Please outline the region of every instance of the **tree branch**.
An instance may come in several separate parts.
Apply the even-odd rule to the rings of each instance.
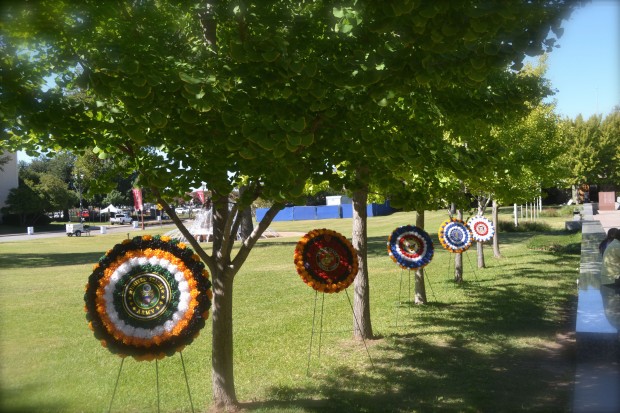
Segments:
[[[199,21],[202,28],[203,37],[206,44],[212,48],[216,53],[218,49],[217,40],[217,23],[213,15],[213,6],[209,1],[205,5],[204,11],[198,12]]]
[[[273,204],[258,225],[254,229],[248,238],[243,241],[237,254],[231,264],[231,268],[236,272],[246,260],[252,248],[264,232],[269,226],[279,211],[284,208],[284,204],[280,203]]]
[[[181,233],[187,240],[196,253],[208,267],[211,273],[214,273],[215,263],[213,257],[208,254],[202,247],[199,242],[195,239],[177,215],[174,209],[162,198],[158,188],[154,187],[150,187],[154,194],[158,203],[162,206],[164,210],[171,218]]]

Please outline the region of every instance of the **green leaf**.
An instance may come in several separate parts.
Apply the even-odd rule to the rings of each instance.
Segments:
[[[258,132],[251,137],[251,140],[257,144],[262,148],[266,150],[271,151],[275,149],[278,144],[278,140],[275,136],[271,136],[267,134],[262,132]]]
[[[191,95],[195,95],[199,94],[202,90],[202,84],[198,83],[185,83],[184,86],[185,91],[186,91]]]
[[[144,77],[133,77],[132,80],[133,85],[138,86],[140,87],[145,85],[147,83],[147,79]]]
[[[289,65],[289,69],[294,72],[298,74],[300,74],[304,67],[304,64],[301,62],[291,62]]]
[[[301,145],[305,146],[309,146],[313,144],[314,140],[314,134],[310,133],[306,134],[301,135]]]
[[[287,135],[286,140],[287,138],[287,143],[294,149],[296,149],[296,147],[300,146],[302,142],[301,136],[297,134],[289,134],[291,135]]]
[[[139,68],[139,62],[136,60],[129,57],[125,57],[120,63],[120,70],[128,74],[135,74],[138,72]]]
[[[334,17],[339,18],[345,17],[344,16],[344,11],[343,9],[339,9],[335,7],[334,7],[332,12]]]
[[[317,66],[316,62],[308,62],[305,66],[303,70],[303,74],[308,77],[314,77],[316,74],[317,70]]]
[[[182,81],[186,83],[193,84],[198,84],[202,82],[201,80],[193,77],[188,74],[183,72],[179,72],[179,76]]]
[[[162,79],[157,75],[150,73],[146,75],[147,82],[152,86],[155,86],[160,84],[161,82],[162,84]]]
[[[166,126],[167,122],[167,117],[162,113],[158,110],[157,110],[153,112],[152,112],[150,117],[151,121],[156,128],[162,128]]]
[[[242,63],[247,62],[247,56],[246,52],[242,43],[231,42],[230,45],[229,52],[230,50],[230,56],[235,60]]]
[[[272,51],[267,51],[262,53],[261,55],[264,60],[270,63],[275,61],[276,60],[277,60],[280,55],[280,54],[278,51],[274,50]]]
[[[244,159],[249,160],[255,159],[257,155],[250,147],[246,146],[239,151],[239,155]]]
[[[290,127],[293,131],[298,132],[302,132],[306,127],[305,117],[301,117],[291,123]]]
[[[196,112],[192,110],[186,109],[181,112],[180,117],[184,122],[191,124],[195,124],[198,120],[198,116]]]
[[[221,116],[223,122],[226,127],[230,127],[230,128],[239,126],[241,123],[241,121],[238,116],[234,113],[227,112],[223,112]]]
[[[151,91],[151,87],[150,86],[145,84],[143,87],[134,87],[132,91],[134,95],[137,99],[144,99],[148,97]]]

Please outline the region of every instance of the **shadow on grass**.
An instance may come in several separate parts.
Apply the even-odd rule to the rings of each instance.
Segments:
[[[470,280],[459,285],[473,300],[448,304],[435,303],[415,308],[414,315],[416,325],[414,332],[392,334],[371,344],[375,367],[357,370],[346,366],[323,367],[323,372],[313,374],[313,382],[304,386],[279,386],[271,388],[267,401],[249,403],[242,406],[249,411],[282,412],[408,412],[412,411],[485,412],[537,411],[554,412],[569,411],[574,373],[574,351],[570,339],[556,339],[555,333],[572,331],[572,318],[566,314],[574,314],[576,304],[575,297],[567,287],[572,281],[565,276],[565,267],[558,265],[557,269],[542,275],[532,268],[521,268],[498,283],[492,284]],[[526,278],[558,279],[558,284],[542,288],[534,281],[527,283]],[[561,263],[562,257],[547,254],[541,257],[548,261]],[[566,317],[560,324],[551,314],[550,307]]]
[[[61,412],[66,411],[66,407],[59,404],[50,402],[49,400],[45,403],[38,403],[35,405],[31,405],[25,404],[23,396],[25,394],[31,394],[35,393],[39,390],[38,387],[33,384],[31,385],[8,389],[4,385],[0,389],[0,411],[3,413],[28,413],[45,411],[46,412]]]
[[[7,269],[13,269],[39,267],[48,267],[72,265],[95,264],[105,253],[74,253],[69,252],[63,253],[38,254],[34,253],[28,254],[18,254],[14,253],[8,254],[4,254],[0,253],[0,268]]]

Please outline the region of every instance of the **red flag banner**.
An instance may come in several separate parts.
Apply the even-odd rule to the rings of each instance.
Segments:
[[[198,190],[200,191],[196,191],[197,196],[201,203],[202,204],[204,204],[205,200],[205,197],[204,190]]]
[[[143,209],[143,205],[141,188],[134,188],[132,189],[134,200],[134,208],[137,210],[141,210]]]

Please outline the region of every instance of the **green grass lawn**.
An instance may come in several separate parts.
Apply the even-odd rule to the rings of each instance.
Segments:
[[[352,288],[346,293],[318,296],[296,275],[292,255],[298,236],[260,240],[235,280],[234,340],[235,376],[238,397],[249,412],[296,412],[569,411],[574,371],[570,355],[558,350],[558,337],[573,329],[570,321],[576,294],[575,281],[578,276],[580,235],[562,232],[564,217],[543,218],[552,228],[544,233],[500,233],[502,259],[494,258],[490,247],[485,247],[487,269],[476,269],[475,247],[464,254],[464,282],[457,286],[453,281],[453,257],[438,245],[437,230],[446,212],[427,213],[426,227],[435,243],[435,255],[427,270],[427,306],[417,306],[407,303],[409,272],[400,270],[387,256],[386,237],[398,226],[415,223],[414,212],[369,218],[369,258],[372,325],[377,339],[363,343],[352,340]],[[88,237],[63,237],[0,243],[0,412],[107,412],[121,361],[101,346],[90,331],[84,317],[83,290],[92,266],[108,248],[126,238],[126,233],[99,235]],[[191,412],[181,361],[179,355],[154,363],[125,359],[112,409],[116,412],[154,412],[158,410],[157,381],[159,377],[159,407],[162,412]],[[195,342],[183,351],[194,411],[207,411],[211,398],[211,329],[209,323]],[[273,223],[272,230],[306,232],[314,228],[332,228],[351,238],[351,219]],[[317,331],[313,339],[313,352],[309,353],[314,310],[317,314]],[[160,228],[148,228],[144,233],[157,234]],[[508,210],[501,218],[511,220]],[[322,330],[318,327],[322,307]]]

